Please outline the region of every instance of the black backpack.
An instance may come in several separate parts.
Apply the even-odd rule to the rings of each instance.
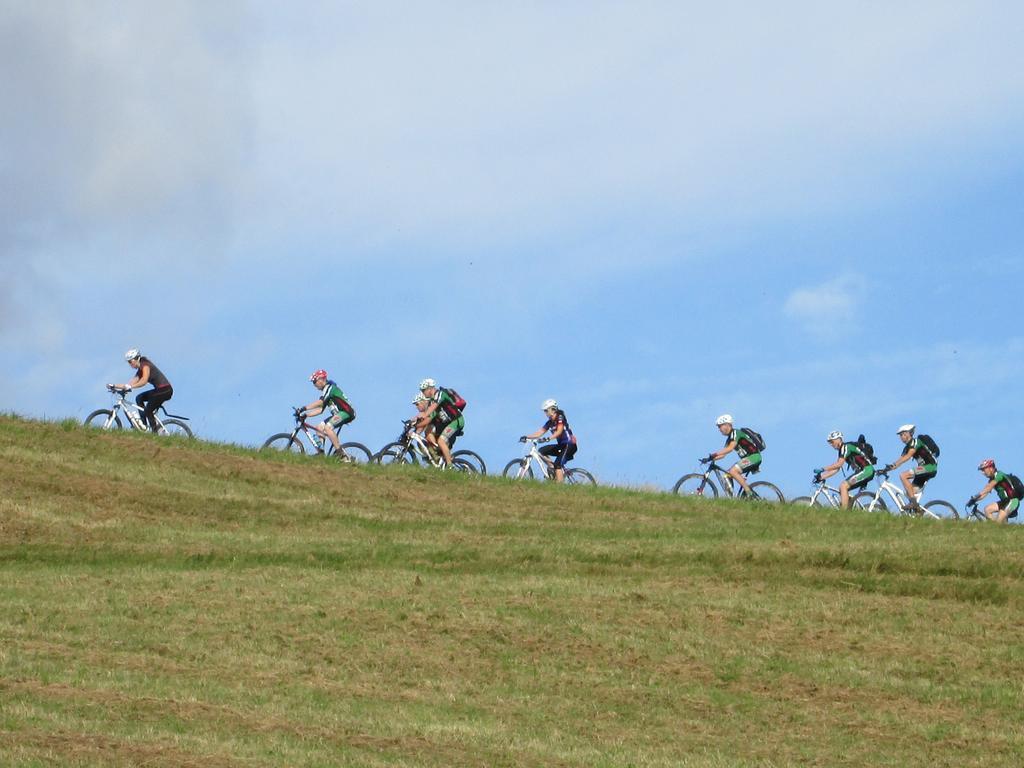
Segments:
[[[940,455],[940,451],[939,447],[932,437],[926,434],[921,434],[919,439],[926,449],[936,458]]]
[[[858,438],[855,444],[864,454],[872,466],[877,464],[877,458],[872,445],[866,441],[865,437],[862,433]]]
[[[741,430],[746,433],[754,447],[754,452],[760,453],[765,450],[766,446],[765,442],[762,436],[757,432],[748,427],[746,427]]]
[[[1016,499],[1024,499],[1024,483],[1017,475],[1008,473],[1006,477],[1013,489]]]

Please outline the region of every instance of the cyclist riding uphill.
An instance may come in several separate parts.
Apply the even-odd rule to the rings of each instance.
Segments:
[[[819,482],[838,473],[845,462],[853,474],[842,481],[839,488],[841,497],[841,506],[845,509],[850,508],[850,492],[865,487],[870,480],[874,477],[875,471],[873,458],[866,449],[867,444],[861,440],[857,442],[845,442],[841,431],[833,431],[828,434],[827,441],[838,453],[839,458],[835,463],[827,467],[816,469],[814,478],[815,482]]]
[[[574,458],[578,448],[577,440],[569,426],[564,412],[560,409],[556,400],[549,399],[542,402],[542,410],[548,418],[544,425],[534,433],[520,437],[521,442],[541,438],[540,442],[546,442],[552,439],[556,444],[541,448],[539,452],[555,468],[555,478],[557,482],[564,482],[565,464]],[[541,437],[549,432],[551,433],[550,439]]]
[[[915,424],[904,424],[896,432],[905,447],[900,457],[884,467],[884,471],[888,472],[913,459],[917,461],[917,468],[906,470],[900,474],[900,479],[907,495],[909,508],[919,508],[919,495],[927,482],[937,475],[937,457],[939,453],[938,445],[927,435],[915,436]]]
[[[1004,523],[1009,519],[1017,516],[1021,501],[1024,496],[1024,485],[1016,475],[1002,472],[998,470],[993,459],[984,459],[977,468],[990,480],[979,493],[969,499],[967,505],[972,505],[984,498],[995,488],[1000,500],[984,507],[984,513],[989,520],[995,520],[1000,523]]]
[[[422,430],[432,423],[435,429],[426,431],[426,438],[431,445],[439,449],[446,464],[451,466],[451,443],[464,429],[465,424],[462,411],[467,403],[455,391],[449,388],[439,387],[433,379],[427,378],[420,383],[420,391],[428,401],[427,407],[422,410],[416,424],[417,429]]]
[[[167,377],[146,357],[135,347],[126,352],[124,356],[126,361],[137,373],[132,380],[124,384],[110,386],[129,390],[139,388],[151,383],[154,388],[139,394],[136,398],[136,402],[143,411],[144,420],[154,433],[158,429],[155,418],[155,412],[173,396],[173,389]]]
[[[744,476],[759,471],[762,459],[761,452],[764,448],[764,441],[758,433],[748,428],[738,429],[734,427],[732,415],[727,414],[719,416],[715,423],[722,435],[726,436],[726,442],[723,448],[710,454],[702,463],[710,463],[725,457],[735,450],[739,459],[728,471],[728,475],[741,486],[745,494],[752,498],[760,498],[751,489]]]
[[[348,458],[341,446],[337,433],[343,425],[354,421],[356,413],[339,386],[329,378],[326,370],[318,369],[308,378],[319,392],[319,398],[299,410],[303,416],[316,416],[327,410],[331,415],[321,423],[315,426],[316,431],[330,440],[336,455],[341,459]]]

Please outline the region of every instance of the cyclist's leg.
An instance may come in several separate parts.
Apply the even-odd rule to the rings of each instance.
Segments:
[[[336,453],[340,455],[345,455],[342,451],[338,434],[342,426],[352,419],[351,415],[343,411],[340,411],[323,422],[318,428],[330,441]]]
[[[550,446],[555,449],[554,456],[555,481],[560,483],[564,481],[565,473],[565,463],[571,460],[575,454],[578,447],[574,444],[570,442],[560,445]]]
[[[557,467],[556,465],[557,457],[561,447],[556,444],[549,444],[537,449],[547,466],[548,475],[550,476],[552,472],[557,472]]]
[[[919,497],[928,481],[934,478],[937,473],[937,468],[935,464],[919,466],[900,475],[908,498],[908,506],[915,509],[919,508]]]
[[[157,427],[155,417],[155,413],[162,404],[171,399],[173,392],[172,387],[168,386],[167,387],[150,389],[139,394],[136,398],[136,402],[143,410],[142,416],[144,423],[148,425],[152,432],[157,432]]]
[[[446,425],[438,437],[437,443],[446,464],[450,466],[452,462],[451,457],[451,450],[449,446],[449,440],[460,430],[464,428],[464,418],[461,416],[453,420]]]
[[[860,490],[866,486],[874,476],[875,472],[874,467],[869,465],[856,474],[845,480],[840,484],[841,502],[844,509],[850,509],[850,496],[851,492]]]
[[[913,481],[916,470],[916,469],[908,469],[900,473],[899,477],[909,502],[913,502],[915,499],[915,491]]]
[[[1017,517],[1020,500],[1015,498],[1011,498],[1003,501],[998,504],[999,512],[997,521],[1004,524],[1009,518]]]
[[[744,493],[748,495],[753,495],[746,479],[746,475],[758,469],[760,465],[762,458],[759,453],[755,453],[742,458],[729,469],[728,473],[742,488]]]

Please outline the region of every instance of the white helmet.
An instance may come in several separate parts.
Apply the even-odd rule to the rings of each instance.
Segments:
[[[558,402],[554,399],[546,399],[542,404],[542,411],[545,411],[549,409],[558,409]]]
[[[436,388],[436,382],[431,378],[427,378],[422,380],[419,386],[420,390],[422,391],[428,388]]]
[[[897,431],[897,435],[898,434],[905,432],[913,433],[915,429],[915,425],[911,424],[905,424],[900,427]]]
[[[842,440],[844,436],[841,431],[836,430],[828,433],[827,441],[830,442],[836,439]]]
[[[733,425],[733,417],[728,414],[723,414],[716,419],[716,426],[720,426],[724,424]]]
[[[124,356],[126,363],[136,359],[141,357],[141,351],[137,348],[132,348],[125,352]]]
[[[415,405],[424,402],[428,402],[428,398],[421,393],[416,394],[412,402]]]

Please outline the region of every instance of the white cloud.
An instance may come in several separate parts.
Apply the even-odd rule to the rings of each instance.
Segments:
[[[853,321],[867,289],[866,280],[859,275],[847,274],[816,286],[794,290],[787,298],[783,308],[786,315],[800,322],[807,331],[823,338],[831,336]]]
[[[11,318],[17,310],[84,289],[99,266],[131,266],[133,280],[157,265],[166,273],[204,275],[213,263],[236,269],[240,297],[252,262],[309,246],[304,266],[320,270],[384,251],[453,265],[470,250],[478,269],[506,287],[510,251],[523,274],[552,257],[591,276],[666,259],[694,258],[708,231],[734,232],[751,220],[805,217],[897,193],[918,166],[998,146],[1024,123],[1024,49],[1018,43],[1024,9],[1004,4],[790,4],[576,3],[522,4],[409,3],[264,5],[239,2],[25,3],[0,0],[0,83],[5,117],[0,123],[0,265],[8,283],[0,288],[0,333],[26,340],[36,332]],[[796,315],[812,316],[813,298],[794,299]],[[44,287],[18,276],[45,271]],[[665,230],[688,233],[666,248]]]

